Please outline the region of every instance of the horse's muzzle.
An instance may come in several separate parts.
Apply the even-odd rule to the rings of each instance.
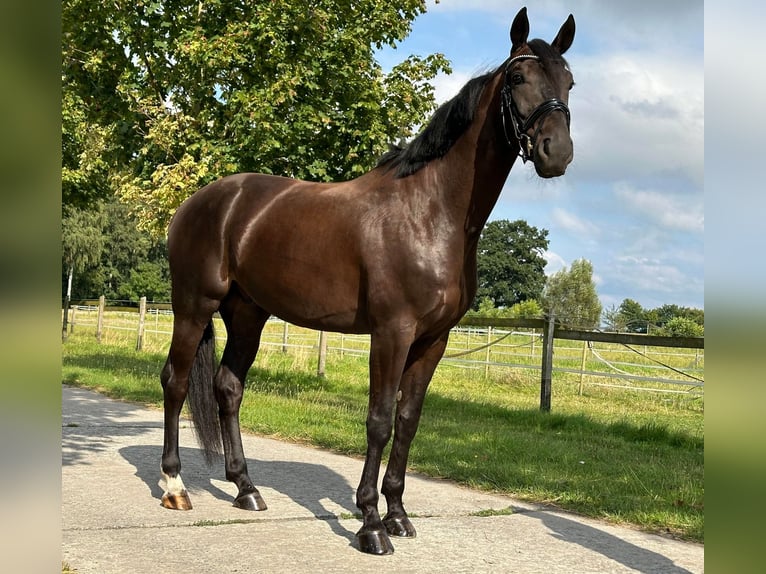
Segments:
[[[534,151],[534,163],[537,174],[541,177],[546,178],[558,177],[564,174],[567,167],[573,159],[573,144],[571,138],[567,133],[550,137],[541,137],[538,141]]]

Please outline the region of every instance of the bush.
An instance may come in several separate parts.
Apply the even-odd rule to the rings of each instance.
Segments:
[[[704,336],[704,327],[692,320],[684,317],[680,317],[676,316],[669,320],[660,330],[660,334],[665,336],[688,337],[700,337]]]

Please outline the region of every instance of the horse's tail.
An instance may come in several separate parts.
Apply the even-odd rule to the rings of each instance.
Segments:
[[[197,350],[193,364],[189,375],[188,404],[199,444],[203,449],[206,461],[210,464],[214,461],[215,456],[221,454],[221,433],[213,382],[215,374],[215,337],[212,319],[205,329]]]

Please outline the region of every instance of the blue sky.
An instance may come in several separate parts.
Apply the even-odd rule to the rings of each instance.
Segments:
[[[704,171],[704,9],[701,0],[622,2],[603,0],[539,0],[527,3],[531,37],[552,40],[570,12],[575,16],[577,30],[574,43],[566,55],[577,84],[570,96],[575,157],[565,176],[552,180],[539,180],[531,166],[516,162],[490,219],[524,219],[531,225],[549,230],[548,275],[582,257],[592,261],[597,290],[605,310],[629,297],[649,309],[668,303],[704,308]],[[453,73],[433,81],[438,102],[447,101],[471,77],[500,63],[509,55],[509,26],[521,6],[504,0],[429,0],[429,10],[414,21],[412,33],[396,50],[386,49],[377,55],[385,70],[410,54],[443,53],[452,63]]]

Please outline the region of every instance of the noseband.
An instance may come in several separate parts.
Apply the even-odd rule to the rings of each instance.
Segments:
[[[507,81],[508,71],[513,63],[519,60],[526,59],[540,60],[538,56],[531,54],[522,54],[509,60],[504,71],[503,87],[501,91],[501,112],[504,134],[509,145],[513,146],[513,141],[507,127],[506,117],[510,116],[516,141],[518,142],[520,149],[519,154],[524,163],[533,158],[536,139],[542,127],[543,119],[552,112],[558,110],[562,111],[566,117],[568,129],[570,124],[570,112],[567,104],[556,98],[549,99],[538,106],[525,118],[522,117],[512,97],[512,91]],[[528,132],[539,120],[539,124],[531,137]]]

